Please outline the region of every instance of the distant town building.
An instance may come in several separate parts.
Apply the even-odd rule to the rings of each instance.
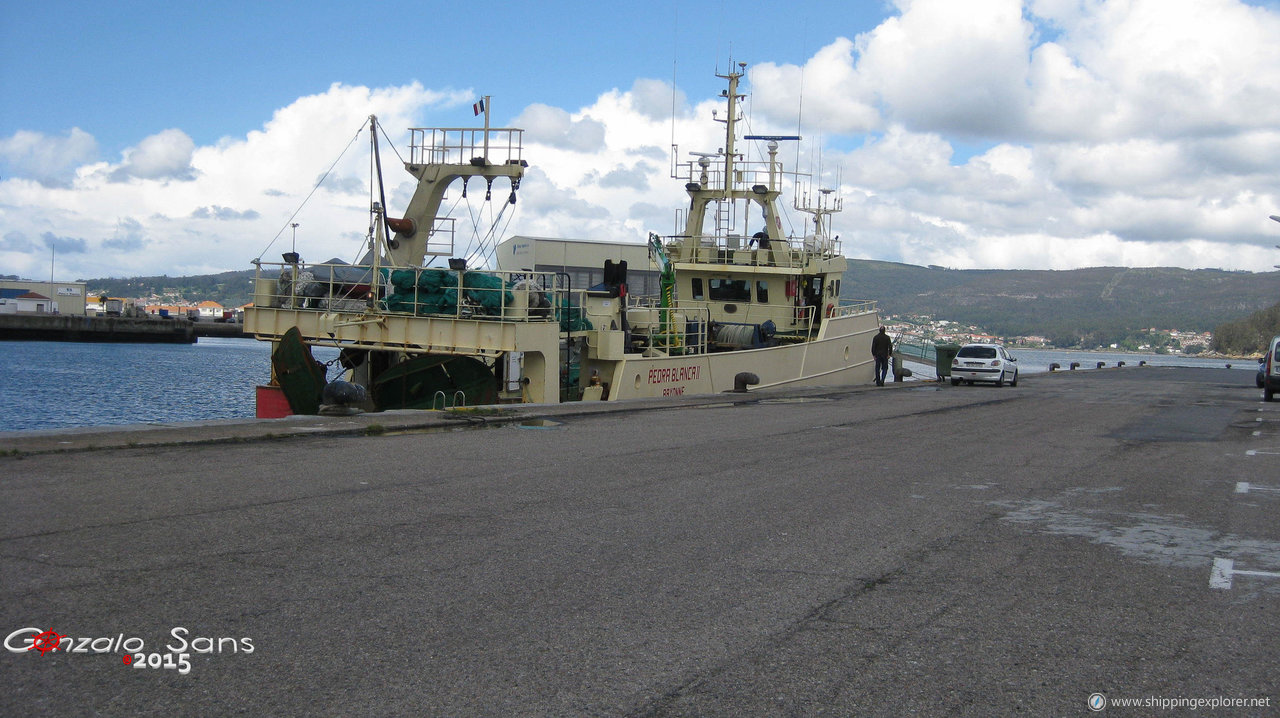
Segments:
[[[159,303],[142,305],[144,312],[149,315],[166,317],[185,318],[195,321],[225,321],[229,320],[240,321],[234,317],[243,316],[242,310],[227,310],[222,304],[209,300],[197,303],[175,304],[165,304]]]
[[[195,306],[199,320],[209,321],[223,318],[224,308],[220,303],[209,300],[200,302]]]
[[[145,304],[144,309],[145,313],[152,316],[175,317],[186,317],[191,307],[187,305],[169,304]]]

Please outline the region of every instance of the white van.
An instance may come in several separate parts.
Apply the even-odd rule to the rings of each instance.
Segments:
[[[1264,401],[1271,401],[1277,392],[1280,392],[1280,336],[1275,336],[1270,340],[1263,368],[1263,379]]]

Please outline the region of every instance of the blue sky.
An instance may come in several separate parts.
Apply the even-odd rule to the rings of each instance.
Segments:
[[[757,3],[743,16],[741,2],[573,3],[311,3],[53,2],[0,6],[0,274],[46,275],[51,245],[69,275],[189,274],[242,268],[275,236],[366,116],[376,112],[398,144],[409,126],[472,124],[471,101],[492,94],[495,124],[523,126],[530,171],[506,233],[642,241],[649,230],[668,231],[684,193],[669,176],[671,136],[686,150],[716,148],[710,117],[729,57],[747,62],[751,127],[793,132],[802,106],[806,152],[821,153],[826,182],[838,177],[846,209],[834,222],[848,256],[957,267],[1062,268],[1097,265],[1215,267],[1267,272],[1280,261],[1280,225],[1266,219],[1280,211],[1280,8],[1271,0],[919,0]],[[300,214],[301,235],[326,256],[342,256],[367,226],[360,174],[367,161],[353,156],[338,166],[332,184]],[[414,189],[392,166],[389,205],[402,207]]]

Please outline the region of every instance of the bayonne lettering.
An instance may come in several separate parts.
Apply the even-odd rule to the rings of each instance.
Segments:
[[[700,367],[694,364],[694,366],[659,368],[650,369],[648,376],[648,384],[654,384],[694,381],[699,379]]]

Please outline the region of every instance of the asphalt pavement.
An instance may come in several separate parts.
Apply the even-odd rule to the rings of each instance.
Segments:
[[[676,406],[655,402],[543,407],[468,419],[428,413],[131,428],[0,437],[0,552],[1,712],[5,715],[437,715],[464,716],[1088,715],[1091,695],[1114,715],[1277,715],[1276,667],[1280,632],[1280,403],[1264,403],[1249,374],[1234,370],[1128,367],[1024,377],[1016,389],[929,384],[686,398]]]

